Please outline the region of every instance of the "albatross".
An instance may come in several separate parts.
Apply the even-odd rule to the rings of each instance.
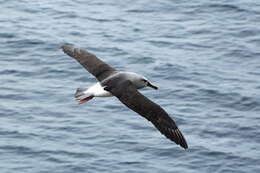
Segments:
[[[132,72],[128,72],[118,71],[98,58],[93,54],[79,48],[74,47],[70,45],[63,45],[61,48],[65,53],[73,58],[79,62],[86,70],[97,78],[98,82],[90,87],[88,88],[79,88],[76,90],[75,97],[80,105],[96,97],[105,97],[114,96],[118,98],[122,103],[149,121],[164,135],[169,139],[179,145],[185,149],[189,148],[188,147],[187,143],[182,133],[179,129],[175,122],[168,114],[168,113],[157,104],[152,101],[139,92],[138,90],[145,87],[149,87],[157,90],[158,88],[149,82],[147,78],[141,75]]]

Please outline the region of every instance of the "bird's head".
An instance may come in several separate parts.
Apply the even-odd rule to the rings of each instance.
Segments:
[[[135,79],[134,84],[135,84],[137,88],[141,88],[148,87],[152,88],[156,90],[159,88],[151,84],[148,80],[148,79],[143,76],[139,75],[141,76],[139,76]]]
[[[139,89],[143,88],[148,87],[152,88],[156,90],[159,88],[155,86],[150,83],[147,78],[141,75],[131,72],[127,72],[127,73],[132,75],[128,75],[129,78],[133,83],[136,87],[138,89]]]
[[[143,82],[144,87],[148,87],[152,88],[156,90],[158,89],[158,87],[153,85],[144,77],[141,79],[142,84]]]

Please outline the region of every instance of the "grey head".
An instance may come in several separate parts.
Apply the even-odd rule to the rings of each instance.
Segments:
[[[156,90],[159,88],[155,86],[150,83],[147,78],[141,75],[131,72],[122,72],[124,77],[131,81],[135,86],[138,89],[145,88],[143,87],[148,87],[152,88]]]

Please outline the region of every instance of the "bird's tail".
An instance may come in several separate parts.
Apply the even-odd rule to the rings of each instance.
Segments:
[[[84,92],[88,89],[86,88],[77,88],[77,89],[74,95],[75,98],[78,98],[84,95],[85,93]]]

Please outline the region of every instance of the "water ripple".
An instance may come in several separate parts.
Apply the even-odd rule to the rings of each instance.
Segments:
[[[260,62],[259,15],[260,7],[258,2],[241,0],[236,2],[223,0],[216,2],[190,1],[151,1],[146,0],[136,1],[86,1],[82,0],[66,1],[5,1],[1,2],[0,57],[0,92],[0,146],[1,172],[24,172],[28,173],[43,172],[63,173],[80,172],[152,172],[190,172],[260,172],[259,165],[260,84],[259,75]],[[73,96],[76,88],[89,86],[97,81],[74,60],[63,54],[59,47],[65,43],[76,45],[93,53],[119,70],[133,71],[144,74],[149,80],[160,88],[158,91],[143,89],[142,93],[163,107],[176,122],[184,134],[189,145],[189,149],[184,151],[161,135],[150,122],[128,109],[115,98],[104,99],[96,98],[83,105],[77,105]]]

